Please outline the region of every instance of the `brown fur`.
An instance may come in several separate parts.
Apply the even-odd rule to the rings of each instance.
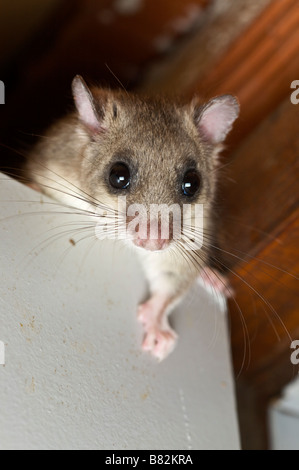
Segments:
[[[81,207],[83,201],[68,194],[80,190],[85,204],[90,200],[116,210],[120,192],[109,186],[109,172],[113,162],[122,161],[129,165],[132,175],[130,188],[122,193],[127,197],[127,205],[135,203],[144,204],[148,209],[151,204],[204,204],[205,229],[209,232],[211,228],[211,213],[216,184],[216,173],[218,154],[222,147],[222,142],[211,142],[199,128],[200,120],[213,101],[205,107],[198,106],[196,102],[186,105],[178,104],[161,99],[143,98],[122,91],[114,92],[109,90],[95,89],[90,92],[82,81],[77,78],[74,84],[74,95],[78,111],[66,117],[54,125],[33,150],[29,158],[27,167],[31,180],[47,194],[68,204]],[[174,242],[171,249],[154,252],[138,249],[150,284],[152,295],[159,299],[159,293],[168,299],[162,302],[168,312],[198,275],[207,262],[209,250],[201,250],[200,256],[196,257],[196,262],[176,248]],[[201,189],[195,197],[189,199],[181,193],[182,176],[190,167],[195,168],[201,176]],[[234,101],[230,106],[235,107],[232,123],[237,114],[237,105]],[[232,125],[227,124],[227,133]]]

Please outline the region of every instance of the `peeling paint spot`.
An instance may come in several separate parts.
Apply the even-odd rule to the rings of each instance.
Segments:
[[[106,305],[109,310],[115,307],[115,301],[109,298],[107,298],[106,301]]]
[[[72,341],[71,344],[72,348],[76,350],[78,353],[82,354],[86,353],[87,347],[83,342],[81,343],[77,341]]]
[[[26,379],[25,382],[25,389],[26,393],[31,394],[33,394],[35,391],[35,386],[36,388],[35,381],[34,377],[32,377],[30,381],[30,379]]]
[[[41,325],[37,324],[35,316],[33,315],[27,318],[24,314],[24,317],[26,321],[26,323],[20,323],[21,330],[25,337],[28,342],[31,342],[34,336],[40,332],[42,328]]]
[[[143,401],[147,399],[148,397],[148,393],[145,393],[141,395],[141,398]]]

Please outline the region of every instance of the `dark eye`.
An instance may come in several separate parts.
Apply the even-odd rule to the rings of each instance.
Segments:
[[[125,163],[120,162],[116,162],[112,167],[110,171],[109,180],[111,186],[117,189],[127,189],[130,184],[130,177],[131,179],[130,171],[128,167]]]
[[[184,195],[190,197],[194,196],[200,187],[201,181],[199,174],[194,170],[188,170],[185,174],[183,179],[182,186],[182,191]]]

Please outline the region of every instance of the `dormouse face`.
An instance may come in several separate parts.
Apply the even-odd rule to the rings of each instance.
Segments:
[[[122,223],[122,230],[135,246],[152,251],[165,250],[183,234],[186,219],[188,223],[185,235],[190,232],[190,223],[200,216],[203,220],[208,217],[215,189],[218,155],[224,140],[239,112],[239,107],[235,98],[229,95],[225,95],[212,100],[201,107],[194,100],[191,104],[181,106],[162,100],[143,99],[129,94],[98,89],[91,92],[80,77],[76,77],[73,82],[73,92],[82,130],[88,134],[89,142],[82,157],[82,179],[89,182],[87,189],[102,205],[111,209],[109,216],[112,220],[112,213],[117,214],[118,226]]]

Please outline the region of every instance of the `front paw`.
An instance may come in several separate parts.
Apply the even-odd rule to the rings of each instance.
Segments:
[[[142,346],[142,349],[149,352],[160,361],[166,358],[174,349],[177,341],[178,335],[170,327],[163,330],[156,326],[146,331],[144,339]]]
[[[139,305],[137,311],[137,318],[138,320],[145,328],[149,326],[153,321],[154,317],[153,312],[153,307],[154,307],[152,299],[149,300]]]
[[[139,306],[137,314],[138,319],[142,324],[145,332],[144,341],[143,339],[142,349],[149,352],[160,361],[166,358],[173,350],[176,344],[178,337],[174,330],[171,329],[166,314],[166,310],[168,302],[165,296],[157,295],[151,297],[149,300]]]

